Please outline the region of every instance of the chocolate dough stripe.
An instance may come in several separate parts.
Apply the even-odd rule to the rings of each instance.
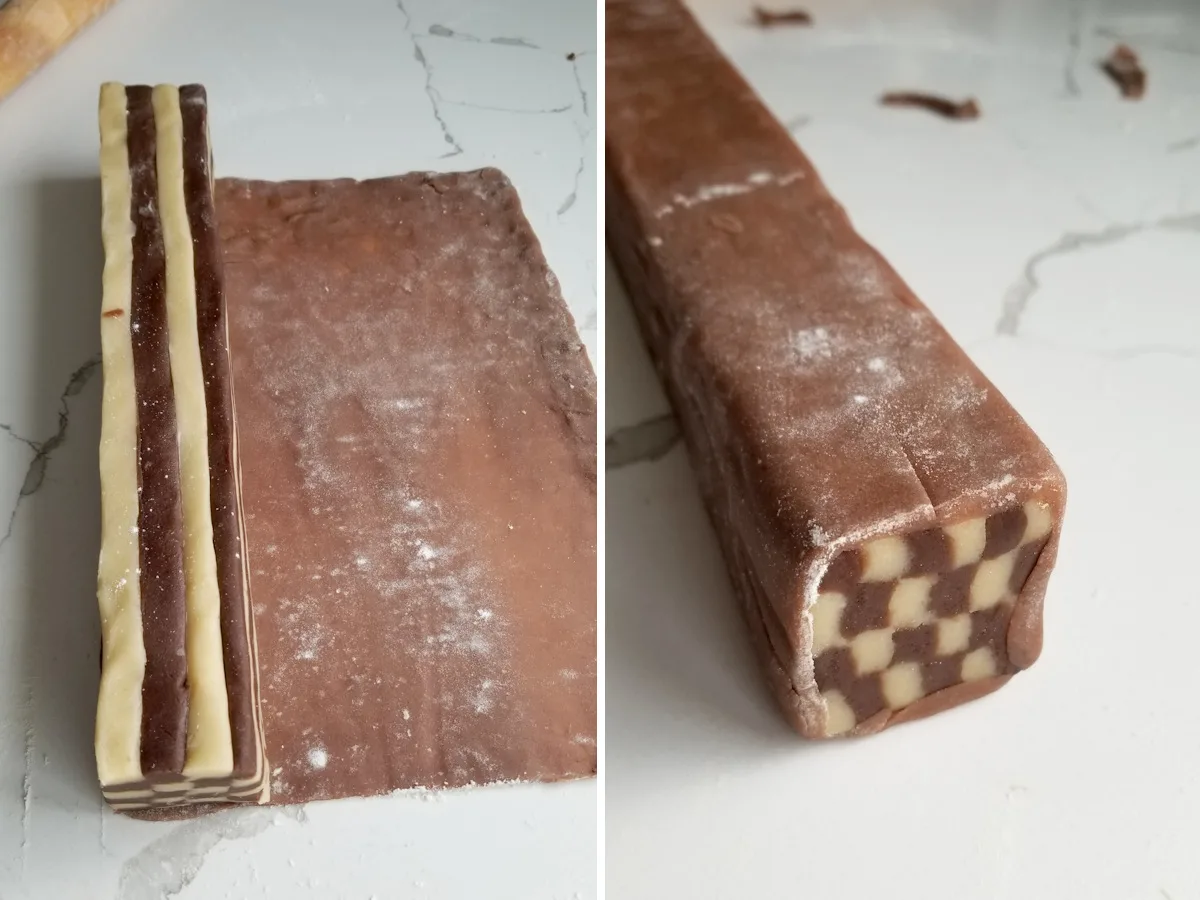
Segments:
[[[102,625],[102,659],[95,732],[97,769],[101,785],[141,779],[140,744],[142,709],[141,692],[146,660],[143,644],[139,579],[137,425],[138,420],[130,324],[132,269],[131,175],[127,148],[126,97],[124,86],[110,82],[101,88],[99,117],[101,146],[102,233],[105,257],[100,325],[104,375],[99,460],[102,520],[97,592]]]
[[[138,524],[141,606],[146,663],[142,686],[141,766],[145,773],[181,772],[185,761],[188,700],[185,646],[185,585],[183,571],[183,518],[180,488],[177,425],[168,340],[165,298],[166,259],[158,207],[156,160],[156,129],[150,88],[145,86],[126,87],[129,160],[132,184],[130,214],[134,225],[133,244],[131,322],[135,392],[138,412],[137,437],[139,508]]]
[[[243,584],[244,555],[240,536],[238,490],[234,466],[232,384],[226,329],[221,260],[217,240],[211,187],[206,95],[202,86],[189,84],[178,89],[183,125],[183,180],[193,248],[199,344],[207,410],[211,516],[219,587],[223,661],[228,698],[233,754],[233,772],[240,777],[256,774],[260,749],[257,741],[251,671],[255,661],[251,658]]]
[[[157,134],[157,165],[160,212],[167,258],[165,303],[167,312],[170,356],[177,417],[182,502],[186,593],[186,649],[188,670],[189,714],[186,757],[183,773],[188,777],[228,777],[233,767],[228,701],[223,662],[218,575],[210,503],[207,412],[198,327],[192,239],[188,221],[184,181],[182,120],[178,87],[158,84],[152,91]]]

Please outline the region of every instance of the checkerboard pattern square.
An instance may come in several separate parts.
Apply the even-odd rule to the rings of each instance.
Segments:
[[[897,711],[926,696],[953,685],[1011,672],[1005,643],[1012,609],[1053,528],[1051,511],[1045,504],[1034,501],[991,515],[904,535],[884,537],[840,553],[831,563],[811,612],[816,683],[827,707],[827,735],[845,734],[883,709]]]

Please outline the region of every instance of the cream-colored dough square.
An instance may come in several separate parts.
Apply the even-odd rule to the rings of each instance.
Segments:
[[[969,614],[963,614],[955,617],[939,620],[937,624],[937,637],[936,652],[940,657],[965,651],[968,645],[971,631],[971,622]]]
[[[820,593],[812,608],[813,646],[813,655],[816,656],[827,649],[845,644],[840,632],[840,620],[848,598],[837,592]]]
[[[1039,501],[1030,501],[1023,506],[1026,517],[1026,528],[1022,538],[1022,544],[1027,544],[1040,540],[1048,535],[1053,525],[1052,513],[1048,505]]]
[[[973,579],[970,590],[970,610],[983,610],[993,607],[1009,595],[1009,582],[1013,567],[1015,551],[1011,551],[997,558],[980,563]]]
[[[889,623],[894,628],[916,627],[928,621],[930,593],[935,580],[931,575],[901,579],[894,589],[889,602]]]
[[[862,580],[866,582],[888,581],[901,577],[907,570],[909,562],[909,550],[907,542],[901,537],[892,536],[879,539],[863,545],[861,549],[863,563]]]
[[[831,737],[843,734],[853,728],[856,723],[856,716],[840,692],[831,691],[822,695],[826,705],[826,735]]]
[[[900,709],[921,698],[924,694],[920,667],[915,663],[904,663],[886,670],[882,676],[882,688],[885,699],[891,709]]]
[[[861,676],[880,671],[886,668],[891,662],[894,650],[891,629],[878,629],[859,634],[850,644],[851,652],[855,665],[857,674]]]
[[[996,675],[996,667],[994,658],[990,649],[986,647],[980,647],[965,656],[962,663],[961,676],[964,682],[979,680]]]
[[[986,545],[986,519],[977,518],[946,526],[944,530],[951,543],[951,567],[956,569],[962,566],[976,562],[981,559]]]

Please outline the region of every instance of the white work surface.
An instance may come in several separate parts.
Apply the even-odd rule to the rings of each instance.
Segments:
[[[0,106],[0,899],[5,900],[156,900],[160,898],[507,898],[529,900],[595,897],[596,784],[517,785],[229,813],[184,824],[143,824],[103,808],[91,749],[100,642],[95,590],[99,529],[97,458],[101,377],[98,366],[101,255],[96,110],[101,81],[203,83],[208,87],[217,174],[271,179],[389,175],[415,170],[462,170],[495,165],[511,176],[594,360],[596,345],[596,16],[590,0],[457,0],[253,0],[122,0]]]
[[[1200,502],[1200,92],[1200,6],[1187,0],[1068,2],[1009,0],[803,0],[817,25],[762,31],[748,24],[750,2],[695,0],[700,19],[798,140],[865,238],[877,246],[1052,449],[1070,484],[1066,528],[1046,602],[1045,652],[1038,664],[992,696],[940,716],[860,740],[805,744],[786,727],[759,673],[683,449],[607,471],[607,890],[619,900],[898,897],[925,900],[1183,900],[1200,896],[1200,705],[1196,701],[1200,592],[1194,571]],[[634,427],[667,411],[611,264],[606,292],[607,429],[626,460],[657,455],[670,437],[662,423]],[[880,93],[904,88],[979,98],[983,115],[971,123],[875,105]],[[1116,36],[1138,50],[1150,76],[1144,101],[1126,102],[1096,66]]]

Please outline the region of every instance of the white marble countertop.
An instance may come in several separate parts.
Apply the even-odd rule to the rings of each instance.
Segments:
[[[1044,2],[1017,0],[805,0],[817,27],[763,31],[748,25],[749,2],[692,0],[703,22],[802,145],[862,233],[882,251],[1049,445],[1066,474],[1071,492],[1060,560],[1047,597],[1045,654],[1035,667],[990,698],[859,742],[804,745],[787,729],[760,677],[684,453],[658,418],[667,411],[610,265],[606,299],[607,424],[616,444],[607,471],[607,890],[618,898],[849,897],[1156,900],[1200,897],[1200,707],[1195,698],[1200,589],[1186,561],[1196,556],[1200,417],[1200,6],[1187,0]],[[879,108],[875,98],[897,88],[977,96],[984,114],[975,122],[948,122],[921,111]],[[1125,102],[1095,64],[1121,38],[1138,50],[1150,75],[1144,101]]]
[[[134,822],[101,808],[91,747],[99,648],[94,586],[99,524],[97,464],[100,389],[97,317],[101,266],[96,109],[100,82],[203,82],[209,90],[217,174],[267,178],[366,176],[498,166],[513,180],[593,357],[596,349],[596,16],[590,0],[400,0],[207,0],[122,0],[0,107],[0,899],[195,898],[594,898],[596,783],[509,786],[241,812],[175,826]]]

